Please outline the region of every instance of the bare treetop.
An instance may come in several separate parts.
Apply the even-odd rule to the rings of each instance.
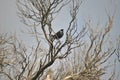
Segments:
[[[115,13],[111,16],[107,13],[108,21],[106,25],[105,25],[103,30],[99,32],[94,32],[97,30],[91,28],[91,23],[89,19],[81,29],[81,24],[78,25],[78,21],[77,23],[78,18],[77,14],[78,14],[80,9],[79,9],[83,1],[84,0],[17,0],[18,11],[18,15],[21,19],[22,22],[27,25],[29,29],[28,31],[33,35],[32,40],[34,37],[35,43],[33,43],[32,47],[29,48],[19,40],[17,39],[16,35],[9,37],[8,37],[6,33],[5,35],[1,34],[0,37],[0,79],[21,80],[100,80],[101,76],[105,74],[106,66],[106,64],[103,68],[103,64],[107,62],[111,57],[113,55],[116,53],[118,61],[120,61],[120,44],[119,46],[120,41],[118,37],[118,44],[116,48],[113,47],[109,42],[108,35],[113,26],[115,15]],[[68,23],[65,30],[63,26],[60,30],[54,32],[53,24],[55,20],[55,16],[61,12],[64,7],[66,10],[66,6],[69,7],[68,16],[71,18],[68,18]],[[115,75],[115,69],[109,79],[111,80],[114,79]],[[61,38],[65,40],[62,41]],[[42,47],[45,45],[45,48]]]
[[[22,20],[22,22],[28,25],[29,27],[31,21],[33,26],[35,28],[34,26],[39,26],[42,30],[44,34],[45,39],[48,43],[49,47],[49,49],[46,56],[42,59],[41,59],[40,63],[39,70],[35,72],[32,78],[34,80],[38,78],[43,73],[45,69],[52,65],[56,59],[61,59],[65,58],[70,54],[72,50],[82,45],[80,41],[81,41],[81,38],[85,35],[86,31],[86,28],[84,28],[80,31],[78,33],[77,19],[76,21],[80,5],[81,5],[82,1],[78,0],[17,0],[18,9],[19,11],[19,15]],[[61,10],[63,8],[68,5],[69,4],[71,5],[70,10],[69,15],[70,13],[71,18],[70,22],[69,22],[67,30],[64,35],[66,36],[65,40],[62,44],[59,39],[55,44],[53,44],[54,42],[51,38],[53,34],[52,35],[52,31],[54,34],[54,29],[52,27],[52,22],[54,19],[55,14],[58,14]],[[66,48],[66,52],[65,50],[64,53],[60,54],[60,53],[63,48]],[[38,39],[37,34],[38,36],[37,30],[35,29],[35,33],[37,38],[35,39]],[[38,40],[38,44],[40,40],[41,39]],[[58,35],[57,37],[59,37]]]

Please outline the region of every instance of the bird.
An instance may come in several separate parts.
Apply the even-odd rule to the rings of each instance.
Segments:
[[[64,34],[64,29],[59,30],[57,33],[56,33],[53,35],[51,35],[51,38],[53,42],[55,39],[58,40],[62,38]]]

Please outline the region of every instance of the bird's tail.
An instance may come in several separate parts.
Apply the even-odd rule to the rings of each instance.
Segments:
[[[51,41],[53,42],[55,40],[55,36],[53,35],[51,35],[49,36]]]

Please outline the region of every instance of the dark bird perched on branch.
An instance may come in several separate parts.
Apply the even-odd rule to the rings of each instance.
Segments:
[[[64,34],[64,30],[62,29],[53,35],[51,35],[51,39],[53,42],[56,38],[57,40],[61,38],[62,38],[62,37]]]

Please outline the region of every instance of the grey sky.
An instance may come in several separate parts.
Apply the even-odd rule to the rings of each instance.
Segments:
[[[7,33],[5,32],[12,33],[16,32],[19,34],[17,35],[22,35],[19,37],[23,38],[23,41],[24,39],[26,43],[30,44],[34,42],[31,38],[27,37],[26,39],[27,34],[26,36],[20,32],[22,31],[20,30],[24,30],[25,26],[24,24],[20,22],[20,18],[17,16],[16,11],[17,13],[16,0],[0,0],[0,33]],[[102,28],[104,27],[102,26],[106,24],[108,19],[107,20],[105,8],[109,11],[107,12],[110,13],[112,15],[114,11],[114,4],[113,4],[115,0],[85,0],[81,6],[80,8],[80,12],[78,16],[79,21],[78,21],[80,26],[84,25],[83,22],[88,19],[91,19],[93,24],[97,24],[97,23],[99,20],[101,24],[100,28]],[[117,11],[115,21],[112,29],[110,33],[110,36],[111,34],[113,40],[120,35],[120,8],[119,10],[120,6],[120,0],[116,0],[117,6]],[[69,17],[67,16],[69,15],[65,13],[69,10],[65,9],[64,9],[62,13],[63,14],[59,14],[56,19],[54,23],[53,24],[54,29],[55,27],[55,31],[57,31],[61,28],[63,28],[67,27],[67,24],[66,24]],[[95,26],[94,28],[96,28]]]
[[[105,24],[107,20],[105,8],[112,14],[113,14],[114,8],[114,6],[112,2],[114,2],[114,0],[85,0],[81,6],[80,9],[80,13],[78,17],[81,20],[80,23],[83,21],[84,21],[90,18],[94,22],[95,22],[96,25],[98,20],[99,22],[100,20],[100,22]],[[1,0],[0,3],[0,32],[10,32],[8,33],[12,32],[17,31],[15,32],[20,32],[21,29],[24,29],[24,24],[20,22],[20,20],[17,15],[16,12],[17,12],[16,1],[17,0]],[[69,15],[64,12],[67,11],[68,10],[64,10],[64,11],[62,14],[58,15],[56,21],[55,20],[54,25],[57,31],[59,29],[62,27],[62,28],[67,27],[66,22],[69,17],[64,17]],[[114,26],[111,32],[114,37],[119,35],[120,34],[119,32],[120,28],[119,24],[120,26],[120,12],[119,7],[120,7],[119,3],[120,5],[120,0],[116,0],[117,4],[118,11],[117,12],[115,21]],[[62,25],[61,23],[62,21]],[[56,27],[57,26],[59,27]]]

